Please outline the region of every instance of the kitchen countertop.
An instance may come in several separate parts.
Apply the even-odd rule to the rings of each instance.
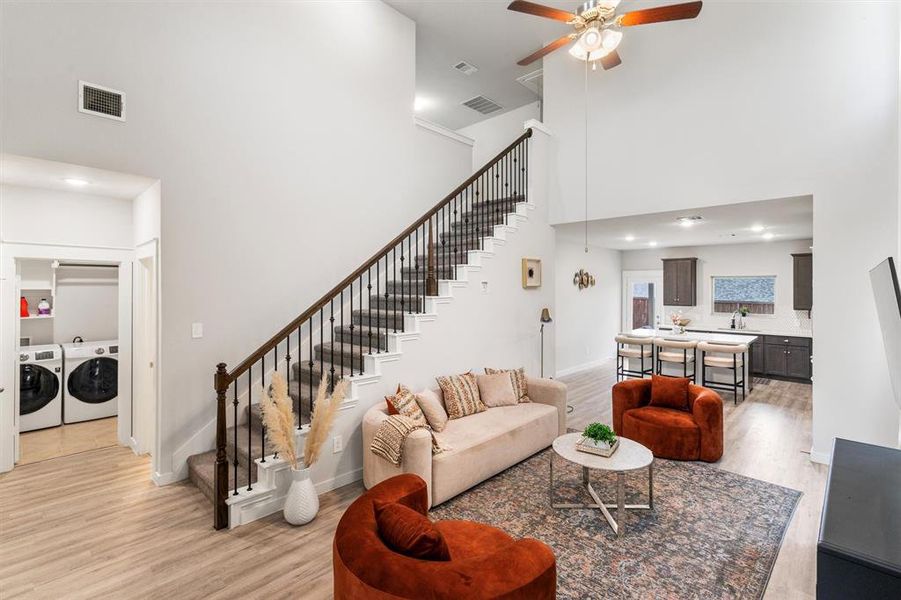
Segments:
[[[794,331],[753,327],[745,329],[740,329],[732,330],[727,327],[707,326],[701,324],[699,325],[690,325],[686,327],[687,331],[701,332],[705,331],[720,332],[731,334],[760,336],[764,335],[813,338],[812,332],[800,330]],[[660,330],[668,333],[672,330],[668,327],[661,327]]]
[[[757,340],[758,336],[753,332],[749,332],[738,335],[726,332],[720,333],[713,333],[687,330],[685,334],[675,334],[670,330],[662,329],[658,330],[650,329],[634,329],[629,334],[638,337],[658,337],[671,338],[683,340],[703,341],[716,343],[739,344],[745,343],[749,344]]]

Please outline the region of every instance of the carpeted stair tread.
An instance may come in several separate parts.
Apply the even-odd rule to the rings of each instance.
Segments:
[[[368,353],[368,346],[363,346],[356,344],[351,344],[336,342],[326,342],[321,345],[318,345],[314,348],[317,359],[321,357],[331,362],[335,365],[335,372],[336,376],[340,376],[343,367],[344,375],[350,375],[362,372],[364,363],[363,356]]]
[[[212,504],[215,500],[215,472],[216,450],[211,450],[206,452],[190,456],[187,461],[189,469],[189,478],[200,491]],[[247,487],[247,469],[239,465],[238,472],[238,484],[239,488]],[[235,476],[233,464],[229,463],[228,467],[229,485],[228,483],[229,494],[233,493],[235,486]],[[256,483],[257,479],[255,475],[251,483]]]
[[[395,328],[400,330],[403,323],[403,315],[392,310],[359,309],[354,311],[352,315],[353,320],[357,325],[370,325],[375,328],[377,324],[383,332],[387,328],[389,332],[393,332]]]
[[[314,393],[321,380],[323,372],[330,374],[332,368],[332,364],[326,360],[321,361],[317,358],[313,363],[311,368],[307,359],[300,363],[295,363],[295,371],[298,375],[299,380],[305,385],[309,385],[311,379],[314,385]],[[334,368],[336,380],[340,380],[341,367],[339,362]],[[349,375],[348,365],[345,363],[345,375]],[[336,355],[336,360],[340,360],[337,354]]]
[[[421,312],[424,300],[410,295],[408,292],[403,294],[392,294],[376,296],[371,296],[369,300],[369,307],[374,308],[392,310],[396,309],[399,313],[404,312],[410,313],[415,312]]]
[[[335,326],[335,333],[336,341],[363,345],[368,353],[370,345],[374,351],[378,348],[387,349],[387,336],[384,328],[369,327],[367,324],[354,324],[351,330],[351,325]]]

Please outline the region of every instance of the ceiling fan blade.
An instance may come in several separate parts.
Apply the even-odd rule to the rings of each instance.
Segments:
[[[659,7],[635,11],[623,14],[617,19],[621,26],[631,26],[661,22],[696,18],[701,11],[702,5],[701,1]]]
[[[570,35],[566,35],[545,46],[537,51],[517,62],[518,65],[522,66],[526,66],[548,54],[569,43],[572,39]]]
[[[614,50],[609,53],[600,59],[602,67],[606,70],[611,69],[621,64],[622,62],[621,58],[617,51]]]
[[[575,14],[554,8],[522,0],[515,0],[508,5],[508,10],[520,12],[536,16],[542,17],[568,22],[576,18]]]

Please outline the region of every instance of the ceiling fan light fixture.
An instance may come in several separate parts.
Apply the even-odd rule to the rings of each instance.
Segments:
[[[604,29],[601,35],[602,40],[601,43],[602,47],[609,53],[617,48],[621,41],[623,36],[622,32],[614,29]]]
[[[611,52],[610,51],[602,47],[589,53],[577,41],[569,50],[570,55],[582,61],[592,62],[601,59]]]
[[[589,54],[601,48],[603,41],[603,36],[600,30],[595,26],[591,26],[580,36],[578,44]]]

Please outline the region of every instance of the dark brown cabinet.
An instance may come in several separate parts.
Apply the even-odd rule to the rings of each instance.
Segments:
[[[695,306],[697,302],[697,258],[679,258],[677,259],[663,259],[663,304],[667,306]]]
[[[812,284],[812,253],[800,253],[798,254],[792,254],[793,260],[793,308],[796,310],[812,310],[813,293]]]
[[[756,375],[761,376],[765,374],[765,363],[764,348],[765,346],[761,338],[750,345],[749,351],[750,353],[750,365],[752,375]]]
[[[763,339],[763,358],[764,362],[763,373],[767,376],[785,378],[796,380],[809,381],[811,377],[811,365],[812,341],[808,338],[788,336],[789,337],[766,335]]]

